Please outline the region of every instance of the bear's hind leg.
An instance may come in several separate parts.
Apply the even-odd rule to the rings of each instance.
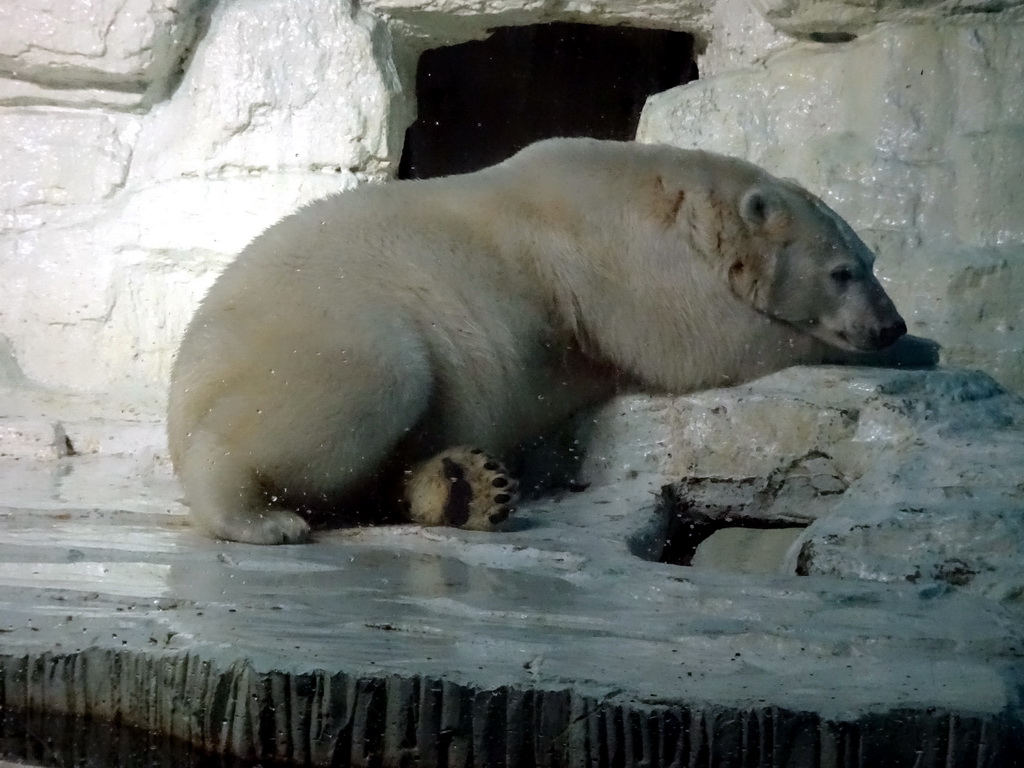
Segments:
[[[242,456],[235,456],[221,447],[210,433],[201,433],[196,435],[185,456],[181,468],[181,479],[186,491],[192,519],[199,528],[212,537],[254,544],[293,544],[308,541],[311,526],[298,515],[288,510],[270,507],[253,468]]]
[[[457,447],[442,452],[412,468],[406,479],[404,492],[409,516],[413,521],[425,526],[450,526],[473,530],[491,531],[506,520],[518,498],[518,482],[510,477],[503,466],[480,449]]]

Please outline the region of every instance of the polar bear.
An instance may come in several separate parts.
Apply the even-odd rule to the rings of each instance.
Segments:
[[[873,254],[841,218],[806,190],[739,159],[670,147],[583,139],[553,139],[534,144],[497,166],[461,176],[369,186],[315,201],[261,233],[217,279],[184,334],[171,376],[168,423],[170,453],[197,527],[213,537],[263,544],[296,543],[309,538],[307,511],[327,507],[349,522],[370,520],[389,507],[422,524],[489,530],[503,522],[516,500],[517,484],[500,463],[511,449],[627,386],[676,394],[746,381],[797,363],[866,361],[907,333],[904,321],[872,272]]]

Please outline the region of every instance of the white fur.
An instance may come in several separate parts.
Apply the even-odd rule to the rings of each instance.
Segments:
[[[365,187],[313,203],[273,226],[251,243],[215,283],[183,338],[171,382],[168,425],[171,453],[198,526],[213,536],[262,543],[302,540],[306,523],[265,496],[279,495],[294,507],[322,498],[344,506],[345,495],[391,465],[400,469],[448,447],[467,443],[499,455],[630,382],[645,388],[679,393],[751,379],[795,363],[843,359],[844,353],[823,343],[822,321],[882,327],[899,319],[884,292],[847,301],[831,292],[819,318],[812,309],[838,253],[858,262],[865,286],[874,281],[858,240],[817,198],[740,160],[665,147],[585,140],[553,140],[536,144],[498,166],[465,176]],[[741,201],[752,189],[763,190],[767,204],[743,215]],[[785,286],[772,282],[784,271]]]

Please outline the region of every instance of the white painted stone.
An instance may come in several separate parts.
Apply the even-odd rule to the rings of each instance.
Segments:
[[[92,112],[45,109],[0,111],[0,136],[6,137],[0,144],[0,164],[5,170],[0,179],[0,211],[7,217],[18,209],[39,205],[59,206],[98,202],[111,197],[124,186],[132,156],[132,130],[136,121],[125,116]]]
[[[853,35],[869,31],[877,25],[888,23],[912,24],[944,17],[968,17],[972,14],[990,14],[1018,10],[1021,6],[1020,0],[928,0],[921,2],[902,0],[884,0],[868,4],[850,0],[753,0],[770,23],[778,29],[792,35],[804,37],[824,36],[831,39],[838,33]]]
[[[199,0],[10,0],[0,5],[0,73],[12,79],[44,84],[47,90],[21,91],[21,98],[26,102],[57,104],[73,103],[80,98],[73,93],[79,88],[91,89],[99,102],[119,107],[142,104],[144,97],[158,97],[168,87],[197,31]],[[0,98],[11,98],[10,90],[0,87]],[[124,93],[137,94],[133,100],[125,101]],[[65,92],[72,94],[65,102]]]
[[[710,36],[713,0],[526,0],[496,0],[484,3],[476,0],[366,0],[360,5],[367,11],[386,18],[395,25],[401,34],[421,39],[431,47],[485,38],[494,27],[563,22],[578,22],[608,25],[622,25],[682,30],[696,35],[700,49]]]
[[[1024,389],[1024,303],[1020,298],[1024,293],[1024,243],[1010,245],[974,248],[964,247],[923,246],[907,250],[896,264],[885,264],[882,268],[887,277],[886,286],[916,331],[941,341],[943,359],[967,367],[979,368],[993,374],[1000,382],[1019,390]]]
[[[799,529],[790,528],[762,529],[731,527],[715,532],[699,546],[693,558],[692,567],[746,574],[776,574],[783,572],[786,553],[799,536]]]
[[[698,57],[699,77],[703,79],[735,70],[763,64],[768,56],[791,46],[793,42],[791,38],[781,33],[770,25],[751,0],[717,0],[714,4],[711,16],[712,27],[706,49]]]
[[[243,2],[217,5],[180,85],[145,115],[39,106],[0,109],[0,164],[11,171],[0,179],[0,281],[11,294],[0,315],[0,328],[16,367],[32,382],[58,388],[122,392],[141,386],[164,388],[175,346],[192,310],[222,266],[263,228],[306,202],[392,173],[407,117],[405,97],[390,56],[388,35],[379,22],[337,3]],[[67,11],[54,36],[83,8],[34,6],[38,24]],[[63,46],[68,50],[87,49],[84,38],[73,37]],[[91,80],[81,89],[86,107],[96,91]],[[157,26],[145,33],[173,35],[174,30]],[[139,3],[116,11],[139,15]],[[103,15],[105,4],[87,12]]]
[[[377,179],[393,171],[407,118],[401,86],[390,60],[375,58],[375,44],[384,47],[386,35],[365,15],[354,16],[345,4],[323,0],[313,2],[242,0],[216,6],[210,22],[210,29],[196,51],[184,79],[172,98],[154,109],[139,138],[130,183],[139,185],[191,175],[216,178],[286,172],[372,173]]]
[[[0,76],[0,107],[60,106],[81,109],[97,109],[130,110],[139,107],[142,101],[141,95],[135,92],[76,86],[75,88],[56,90],[46,85],[14,78]]]

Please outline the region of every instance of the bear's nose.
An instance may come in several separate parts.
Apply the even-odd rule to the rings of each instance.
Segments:
[[[881,348],[887,347],[894,343],[900,338],[907,333],[907,327],[905,321],[901,318],[895,323],[881,330],[878,336],[878,343]]]

